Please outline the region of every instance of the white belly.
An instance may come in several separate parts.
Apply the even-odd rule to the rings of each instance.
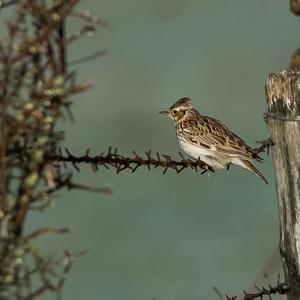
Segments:
[[[213,148],[211,149],[204,148],[188,143],[185,142],[179,139],[179,143],[184,152],[191,157],[195,159],[199,159],[199,158],[210,166],[214,168],[221,169],[225,168],[229,162],[230,158],[224,160],[224,156],[220,157]]]

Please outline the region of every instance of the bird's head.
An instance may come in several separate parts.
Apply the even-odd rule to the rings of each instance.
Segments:
[[[161,111],[160,114],[167,116],[171,119],[178,123],[184,120],[190,110],[193,109],[190,98],[184,97],[175,102],[169,109],[165,111]]]

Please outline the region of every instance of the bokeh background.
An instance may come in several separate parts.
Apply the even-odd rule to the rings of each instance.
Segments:
[[[191,97],[195,106],[203,113],[220,119],[251,145],[267,137],[267,130],[262,116],[265,109],[264,87],[268,73],[279,71],[288,66],[291,55],[299,45],[300,20],[289,12],[288,1],[276,0],[228,1],[218,0],[103,0],[99,1],[85,0],[80,6],[109,22],[113,28],[101,29],[94,38],[86,37],[71,46],[69,60],[76,59],[102,49],[108,49],[107,55],[77,67],[78,80],[93,79],[93,90],[74,98],[73,112],[77,123],[63,122],[60,126],[67,131],[65,145],[76,154],[81,154],[89,147],[93,155],[106,150],[110,145],[118,147],[121,154],[130,155],[133,149],[141,154],[149,149],[178,157],[178,147],[172,123],[157,113],[166,108],[183,95]],[[33,213],[27,224],[28,232],[39,226],[67,226],[73,231],[68,235],[48,235],[39,239],[39,247],[46,253],[67,249],[74,251],[90,249],[87,255],[77,259],[66,283],[64,298],[73,300],[86,299],[174,300],[219,299],[211,286],[215,286],[223,293],[235,295],[246,289],[256,280],[260,284],[274,281],[281,269],[276,255],[278,247],[278,229],[276,199],[271,156],[264,155],[266,162],[258,166],[271,183],[265,186],[255,175],[236,167],[208,176],[185,170],[179,176],[170,170],[163,176],[161,170],[138,170],[135,174],[125,171],[117,175],[113,170],[103,170],[94,174],[90,168],[82,167],[80,173],[75,172],[77,181],[94,186],[112,186],[112,196],[74,191],[62,193],[57,197],[55,207],[42,214]],[[70,23],[70,31],[78,27],[77,20]],[[269,274],[267,280],[260,276],[263,271]]]

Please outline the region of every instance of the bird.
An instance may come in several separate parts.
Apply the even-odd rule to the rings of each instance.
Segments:
[[[159,113],[168,117],[174,121],[178,141],[183,151],[189,156],[194,159],[199,159],[213,169],[229,169],[230,165],[237,165],[254,173],[264,182],[268,185],[268,182],[261,172],[253,165],[253,161],[261,162],[264,160],[243,140],[220,121],[217,119],[200,114],[193,106],[190,98],[184,97],[175,102],[168,110],[162,111]]]

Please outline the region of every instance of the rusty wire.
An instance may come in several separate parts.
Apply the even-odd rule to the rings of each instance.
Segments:
[[[257,286],[255,286],[258,292],[254,293],[248,293],[244,291],[244,300],[252,300],[258,298],[263,299],[264,296],[266,296],[270,299],[272,299],[271,295],[278,294],[282,294],[280,295],[287,294],[289,290],[289,288],[288,284],[283,282],[284,283],[277,282],[277,284],[276,286],[272,286],[269,283],[267,288],[265,287],[260,288]]]
[[[269,300],[272,299],[272,295],[278,294],[283,295],[288,293],[289,289],[289,285],[285,282],[280,282],[280,278],[278,275],[278,279],[277,282],[275,286],[273,286],[270,284],[268,284],[268,287],[264,287],[264,286],[260,288],[259,287],[255,285],[255,287],[257,291],[256,293],[249,293],[245,291],[243,291],[243,296],[239,297],[239,298],[239,299],[248,300],[261,299],[261,300],[265,298],[266,296]],[[213,289],[216,293],[219,299],[222,300],[226,299],[227,300],[236,300],[238,297],[236,296],[231,296],[225,295],[225,297],[224,297],[217,287],[213,287]]]
[[[144,166],[151,170],[151,168],[155,168],[159,167],[163,168],[163,174],[165,174],[169,168],[175,170],[178,175],[183,169],[190,168],[195,170],[202,169],[202,173],[209,171],[214,172],[213,168],[212,168],[200,160],[185,159],[181,153],[179,153],[181,160],[174,160],[171,156],[157,153],[153,156],[151,150],[145,152],[144,157],[133,151],[133,157],[127,157],[120,154],[119,155],[117,147],[113,150],[111,146],[106,153],[102,153],[99,155],[91,156],[89,148],[83,156],[75,156],[66,147],[64,153],[60,148],[57,153],[48,159],[55,162],[71,163],[77,171],[80,171],[79,166],[81,164],[88,164],[92,166],[93,171],[98,171],[101,166],[107,169],[110,167],[115,168],[117,173],[119,173],[124,170],[129,169],[133,173],[139,168]]]
[[[90,155],[90,149],[87,150],[84,155],[78,156],[72,154],[68,148],[60,149],[53,155],[47,158],[53,162],[63,163],[66,167],[66,163],[71,163],[76,170],[80,171],[79,165],[86,164],[91,166],[94,171],[98,171],[100,167],[104,167],[107,169],[111,167],[116,169],[116,172],[119,173],[124,170],[130,170],[133,174],[139,167],[146,167],[150,170],[158,167],[163,168],[163,174],[165,174],[168,169],[174,170],[178,175],[184,169],[190,168],[196,171],[201,170],[201,175],[209,171],[214,173],[214,169],[199,159],[195,160],[184,157],[180,151],[179,153],[180,159],[178,160],[173,159],[170,155],[161,154],[157,152],[153,155],[151,150],[145,152],[144,156],[142,156],[133,151],[133,156],[129,157],[120,154],[116,148],[109,147],[108,151],[99,155]],[[266,149],[269,154],[269,148],[273,145],[272,140],[269,139],[257,142],[262,145],[254,150],[257,153],[265,152]]]

